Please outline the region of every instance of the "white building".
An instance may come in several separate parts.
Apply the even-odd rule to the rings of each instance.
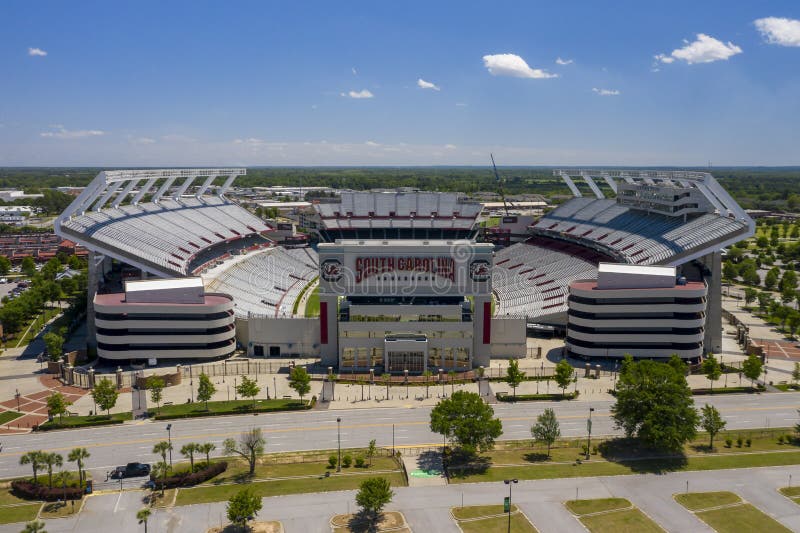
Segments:
[[[688,282],[676,276],[676,267],[599,263],[597,280],[580,280],[572,282],[569,287],[567,336],[566,347],[571,354],[586,357],[610,357],[619,358],[629,354],[635,357],[666,358],[674,354],[686,359],[697,359],[703,355],[708,289],[704,282]]]

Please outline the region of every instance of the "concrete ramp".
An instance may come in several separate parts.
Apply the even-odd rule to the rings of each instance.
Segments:
[[[447,485],[447,481],[444,472],[441,452],[433,451],[425,451],[415,455],[403,455],[402,460],[408,476],[409,487],[430,486],[443,486]]]

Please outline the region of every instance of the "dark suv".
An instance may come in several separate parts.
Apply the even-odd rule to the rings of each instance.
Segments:
[[[133,462],[134,463],[129,463],[125,466],[119,466],[111,473],[111,478],[115,479],[146,476],[150,474],[151,469],[150,465],[145,463]]]

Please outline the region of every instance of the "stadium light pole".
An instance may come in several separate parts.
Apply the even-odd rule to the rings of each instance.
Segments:
[[[172,466],[172,455],[171,434],[171,427],[172,427],[171,423],[166,425],[166,429],[168,433],[169,453],[170,469]]]
[[[591,421],[592,412],[595,410],[594,407],[589,407],[589,417],[587,421],[587,431],[588,429],[587,445],[585,457],[586,461],[590,459],[591,434],[592,428],[592,419]]]
[[[341,430],[340,432],[341,424],[341,417],[337,417],[337,435],[338,449],[338,453],[337,472],[341,472]]]
[[[515,479],[505,479],[504,484],[508,485],[509,489],[508,503],[507,512],[508,516],[507,529],[508,533],[512,532],[511,531],[511,503],[512,489],[512,485],[518,483],[518,479],[514,478]]]

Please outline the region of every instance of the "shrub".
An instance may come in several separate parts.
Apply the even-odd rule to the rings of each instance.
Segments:
[[[777,441],[779,445],[782,445],[784,442],[784,435],[779,435]]]
[[[194,472],[187,471],[182,473],[164,478],[156,478],[154,474],[151,474],[150,479],[154,482],[156,487],[161,488],[162,484],[167,488],[172,488],[193,486],[204,482],[220,474],[226,470],[228,465],[226,461],[219,461]]]
[[[725,441],[725,447],[730,448],[732,447],[732,444],[733,442],[731,438],[726,438]]]
[[[60,487],[53,487],[52,489],[45,485],[33,483],[31,480],[23,479],[25,480],[14,480],[11,484],[12,493],[17,497],[28,500],[38,500],[51,502],[65,499],[70,500],[81,499],[83,494],[83,488],[67,486],[66,490]]]
[[[790,434],[786,434],[784,437],[785,443],[787,444],[791,444],[792,442],[792,437]]]
[[[593,455],[597,455],[598,453],[598,447],[597,445],[593,445],[592,448],[592,453]]]
[[[740,435],[737,439],[737,446],[738,448],[742,448],[743,444],[743,439]]]
[[[351,466],[352,462],[352,457],[348,454],[343,457],[342,462],[343,467],[348,468]]]
[[[747,438],[745,442],[746,443],[746,447],[751,447],[752,443],[752,439],[751,438]]]
[[[589,454],[589,446],[585,444],[583,444],[581,448],[582,449],[582,453],[584,456]]]
[[[335,468],[338,462],[337,456],[333,454],[328,457],[328,467],[331,468]]]
[[[358,468],[363,468],[365,465],[365,460],[363,457],[359,456],[360,457],[356,457],[355,462],[355,466]]]

